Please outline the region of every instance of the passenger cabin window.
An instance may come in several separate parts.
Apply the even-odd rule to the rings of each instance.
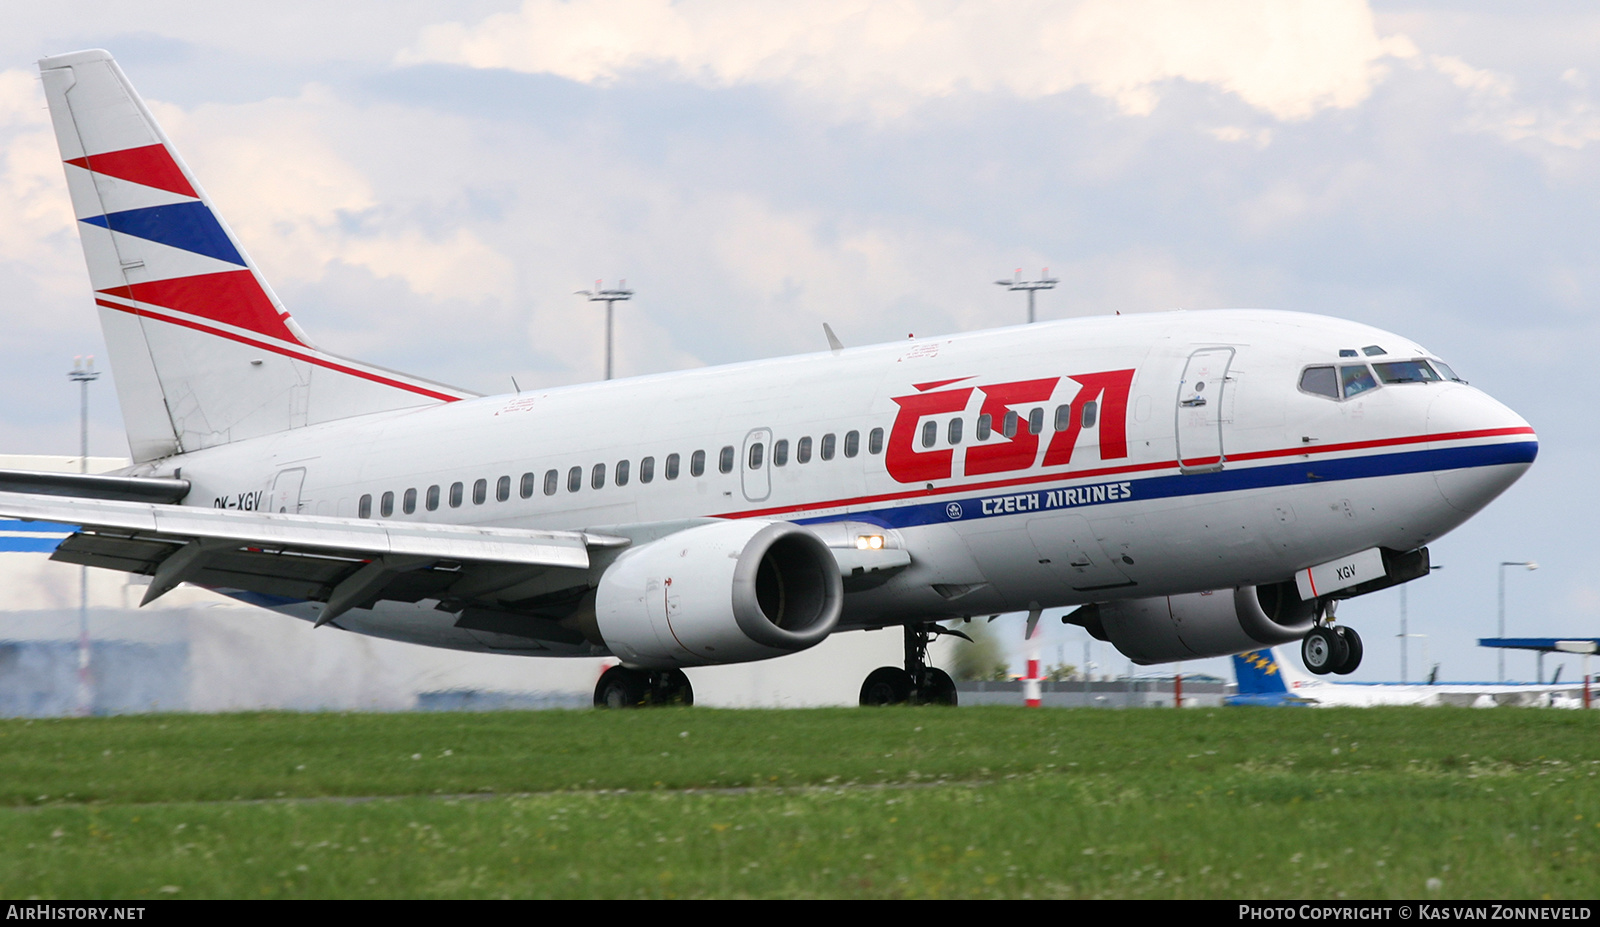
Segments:
[[[762,467],[764,460],[764,444],[760,442],[755,442],[750,447],[748,457],[748,467],[752,470],[758,470]]]
[[[947,435],[948,443],[953,446],[960,444],[963,436],[963,419],[959,417],[955,417],[950,420],[947,429]]]
[[[782,439],[774,443],[773,454],[773,462],[774,466],[781,467],[787,465],[789,454],[789,441],[786,439]]]
[[[1340,379],[1344,397],[1349,398],[1362,392],[1375,388],[1379,385],[1365,365],[1340,366]]]
[[[1057,432],[1068,430],[1071,424],[1071,404],[1063,404],[1056,407],[1054,415],[1053,429]]]
[[[391,491],[387,491],[382,494],[380,505],[380,514],[384,517],[389,517],[393,514],[394,504],[394,493]]]
[[[648,456],[641,459],[639,470],[639,479],[641,483],[646,484],[651,483],[654,477],[655,463],[655,458],[652,456]]]
[[[938,425],[936,421],[930,420],[924,423],[922,431],[921,443],[924,448],[930,448],[934,446],[937,440],[938,432]]]
[[[372,513],[372,496],[369,494],[365,494],[360,497],[358,505],[358,517],[364,519],[370,518]]]
[[[699,477],[703,475],[705,470],[706,454],[705,450],[697,450],[691,455],[690,468],[690,475],[693,477]]]
[[[521,498],[526,499],[532,497],[535,493],[537,486],[537,477],[535,473],[531,472],[526,472],[520,477],[519,492]]]
[[[1019,418],[1018,413],[1014,411],[1007,411],[1004,417],[1001,432],[1008,440],[1016,436]]]
[[[440,503],[441,493],[440,485],[435,484],[430,486],[427,491],[425,504],[428,511],[434,511],[438,509]]]
[[[1035,436],[1043,432],[1045,410],[1041,407],[1032,410],[1029,414],[1029,433]]]
[[[1086,429],[1091,429],[1095,426],[1097,419],[1097,401],[1091,400],[1084,404],[1081,416],[1081,428]]]
[[[798,442],[796,452],[796,459],[797,463],[802,464],[808,463],[812,456],[812,448],[813,444],[811,436],[804,436]]]
[[[551,469],[545,473],[543,489],[545,495],[553,495],[558,491],[559,485],[559,470]]]
[[[602,463],[594,464],[591,471],[591,487],[596,490],[602,489],[606,484],[606,465]]]
[[[680,473],[680,455],[676,453],[672,453],[666,458],[665,465],[665,475],[667,480],[674,480],[678,478]]]
[[[472,499],[474,504],[481,505],[487,500],[487,492],[488,484],[486,479],[479,479],[474,482]]]
[[[569,492],[577,492],[581,489],[583,478],[583,468],[580,466],[574,466],[569,469],[567,477],[567,488]]]
[[[819,457],[825,461],[834,459],[836,449],[836,437],[832,432],[824,435],[821,442]]]
[[[463,504],[464,490],[464,484],[461,482],[456,482],[451,485],[449,497],[449,505],[453,508],[459,507]]]
[[[411,514],[415,512],[417,499],[417,490],[413,488],[408,488],[405,492],[402,501],[402,510],[404,514]]]
[[[859,454],[860,446],[860,432],[854,430],[847,433],[844,440],[844,456],[847,458],[854,458]]]
[[[724,446],[719,453],[719,458],[718,467],[720,472],[725,474],[733,471],[736,455],[735,448],[731,446]]]
[[[621,460],[617,462],[615,469],[615,484],[620,487],[627,485],[630,479],[630,462],[627,460]]]
[[[883,452],[884,446],[884,429],[880,427],[872,429],[869,435],[868,450],[870,454],[877,455]]]
[[[1315,366],[1306,368],[1303,372],[1300,381],[1299,388],[1305,392],[1334,399],[1340,398],[1340,392],[1334,366]]]
[[[503,475],[498,479],[496,487],[496,497],[497,501],[504,502],[509,500],[511,492],[511,477],[508,475]]]
[[[989,413],[979,414],[976,424],[974,437],[976,441],[981,442],[987,440],[992,433],[992,417]]]

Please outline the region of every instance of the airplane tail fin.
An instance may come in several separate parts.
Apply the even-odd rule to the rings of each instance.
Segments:
[[[109,53],[91,50],[42,59],[39,64],[133,456],[137,463],[349,416],[467,398],[472,393],[328,354],[314,347],[277,299]]]
[[[1267,649],[1233,655],[1232,659],[1235,670],[1238,694],[1253,696],[1280,696],[1288,694],[1288,685],[1274,651]]]
[[[1279,654],[1275,647],[1233,655],[1232,659],[1236,673],[1237,694],[1228,698],[1226,703],[1235,705],[1302,706],[1312,703],[1299,692],[1307,678]]]

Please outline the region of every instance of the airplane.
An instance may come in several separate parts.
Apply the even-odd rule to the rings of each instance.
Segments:
[[[1298,641],[1316,671],[1351,671],[1362,659],[1359,634],[1329,620],[1338,601],[1427,575],[1427,544],[1462,523],[1516,481],[1538,454],[1534,429],[1411,339],[1358,323],[1290,312],[1238,310],[1111,315],[845,349],[703,369],[488,397],[319,350],[280,302],[108,52],[91,49],[39,61],[134,463],[110,476],[0,472],[0,515],[78,525],[53,559],[150,576],[146,603],[186,581],[311,623],[389,639],[471,651],[620,660],[596,684],[597,706],[693,703],[686,669],[795,654],[843,631],[902,627],[905,661],[868,675],[861,703],[956,703],[954,682],[927,661],[928,642],[977,616],[1080,606],[1067,616],[1141,665],[1208,657]]]
[[[1232,656],[1239,691],[1225,700],[1228,705],[1305,705],[1321,707],[1422,706],[1494,707],[1503,706],[1580,708],[1583,701],[1572,693],[1581,690],[1581,684],[1460,684],[1336,683],[1304,675],[1273,647]]]

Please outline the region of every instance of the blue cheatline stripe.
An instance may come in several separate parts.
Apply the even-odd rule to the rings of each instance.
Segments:
[[[209,209],[203,202],[193,201],[130,210],[85,218],[81,221],[119,232],[243,266],[247,264]]]
[[[0,552],[53,552],[66,538],[48,537],[34,537],[0,536]]]
[[[835,521],[861,521],[895,528],[947,523],[1022,513],[1072,509],[1150,500],[1379,477],[1532,462],[1538,453],[1536,440],[1330,459],[1312,459],[1265,466],[1243,466],[1210,473],[1169,475],[1136,479],[1096,478],[1085,485],[1102,488],[1091,501],[1081,500],[1082,489],[1034,489],[990,494],[795,520],[802,525]],[[1061,487],[1070,485],[1075,481],[1070,473],[1062,475]]]
[[[13,532],[56,533],[70,533],[78,531],[78,526],[67,524],[39,521],[27,521],[12,519],[0,519],[0,531]]]

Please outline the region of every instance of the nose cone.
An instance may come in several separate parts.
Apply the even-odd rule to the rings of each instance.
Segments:
[[[1538,450],[1537,436],[1527,421],[1498,401],[1476,389],[1460,384],[1441,385],[1430,403],[1427,416],[1428,433],[1433,437],[1430,446],[1438,452],[1440,460],[1434,475],[1439,491],[1448,506],[1467,514],[1476,513],[1513,484],[1533,462]]]

